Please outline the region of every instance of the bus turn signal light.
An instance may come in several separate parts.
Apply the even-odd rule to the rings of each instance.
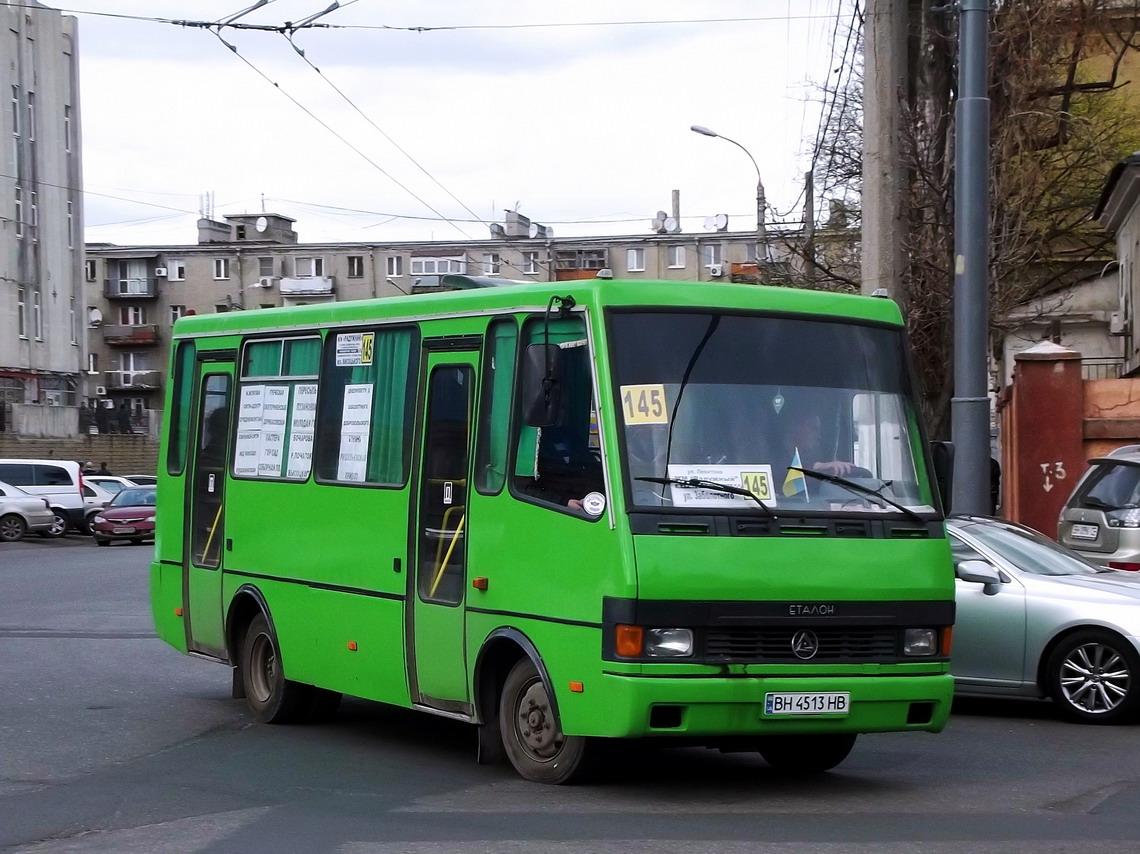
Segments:
[[[174,612],[175,616],[180,617],[184,616],[183,615],[183,609],[180,607],[175,607]]]
[[[349,651],[354,651],[354,652],[358,650],[358,645],[356,641],[347,641],[347,647]]]
[[[618,656],[630,658],[636,658],[641,656],[643,647],[644,630],[641,626],[625,625],[618,624],[616,628],[615,641],[615,651]]]
[[[582,682],[575,681],[571,681],[569,684],[569,690],[574,693],[584,693],[584,686]]]
[[[951,652],[953,633],[953,626],[948,626],[943,628],[942,635],[942,647],[939,654],[944,657],[949,657]]]
[[[475,577],[472,581],[473,588],[480,590],[488,590],[488,578],[484,577]]]

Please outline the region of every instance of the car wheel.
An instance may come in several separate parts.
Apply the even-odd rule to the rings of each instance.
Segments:
[[[1116,723],[1135,719],[1140,711],[1140,656],[1128,642],[1114,633],[1096,628],[1077,632],[1065,639],[1051,654],[1047,668],[1050,695],[1066,715],[1075,720],[1087,723]]]
[[[514,665],[504,684],[499,707],[499,721],[504,749],[516,771],[525,779],[535,782],[559,784],[581,778],[587,770],[587,756],[588,740],[581,736],[568,736],[563,733],[551,700],[548,688],[533,662],[526,657]]]
[[[0,541],[7,542],[15,542],[21,540],[27,532],[27,525],[25,520],[21,516],[13,514],[8,514],[0,518]]]
[[[298,721],[307,715],[312,698],[311,687],[285,679],[278,643],[272,628],[263,614],[258,614],[251,622],[245,634],[240,661],[241,673],[248,704],[255,719],[264,723],[288,723]]]
[[[849,754],[856,740],[856,734],[840,734],[766,736],[761,739],[758,750],[766,762],[778,770],[800,774],[812,774],[825,772],[840,764]]]
[[[44,531],[40,532],[41,536],[48,538],[56,538],[61,537],[68,532],[69,523],[65,515],[59,510],[53,508],[53,519],[51,527]]]

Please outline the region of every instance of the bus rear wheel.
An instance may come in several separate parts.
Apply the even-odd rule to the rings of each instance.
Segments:
[[[761,739],[757,750],[768,764],[781,771],[802,774],[822,773],[836,767],[848,756],[856,740],[856,734],[841,734],[832,734],[784,736],[767,736]]]
[[[551,700],[549,689],[533,662],[526,657],[514,665],[504,683],[499,705],[499,722],[505,751],[514,768],[524,779],[535,782],[558,784],[567,783],[582,777],[585,771],[588,740],[581,736],[568,736],[563,733]]]
[[[305,717],[311,702],[311,687],[285,679],[277,639],[264,614],[258,614],[250,623],[243,640],[241,657],[239,662],[248,705],[255,719],[264,723],[290,723]]]

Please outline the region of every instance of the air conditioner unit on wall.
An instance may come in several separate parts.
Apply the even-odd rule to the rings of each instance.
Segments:
[[[709,272],[710,276],[715,277],[719,277],[723,276],[724,270],[723,265],[719,264],[713,264],[709,266]]]
[[[156,267],[154,271],[155,277],[165,277],[168,275],[168,271],[166,267]]]
[[[106,396],[107,392],[106,386],[100,385],[95,387],[95,394],[98,396]]]
[[[1111,312],[1109,316],[1109,331],[1111,335],[1123,335],[1127,334],[1126,323],[1124,312],[1116,311],[1118,312]]]
[[[265,288],[273,287],[279,281],[279,277],[270,276],[259,277],[258,287]]]

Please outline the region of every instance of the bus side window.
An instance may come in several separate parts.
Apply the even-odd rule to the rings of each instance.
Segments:
[[[510,415],[518,348],[518,326],[514,318],[498,318],[490,323],[486,337],[475,468],[477,490],[484,494],[498,494],[502,489],[506,479],[509,444]]]
[[[538,428],[526,426],[516,410],[515,421],[518,426],[512,487],[515,494],[581,512],[581,500],[589,493],[603,491],[604,483],[597,431],[591,367],[582,318],[575,318],[551,321],[550,342],[559,344],[564,356],[562,406],[558,420],[554,425]],[[531,321],[526,326],[524,340],[530,343],[544,340],[542,321]]]

